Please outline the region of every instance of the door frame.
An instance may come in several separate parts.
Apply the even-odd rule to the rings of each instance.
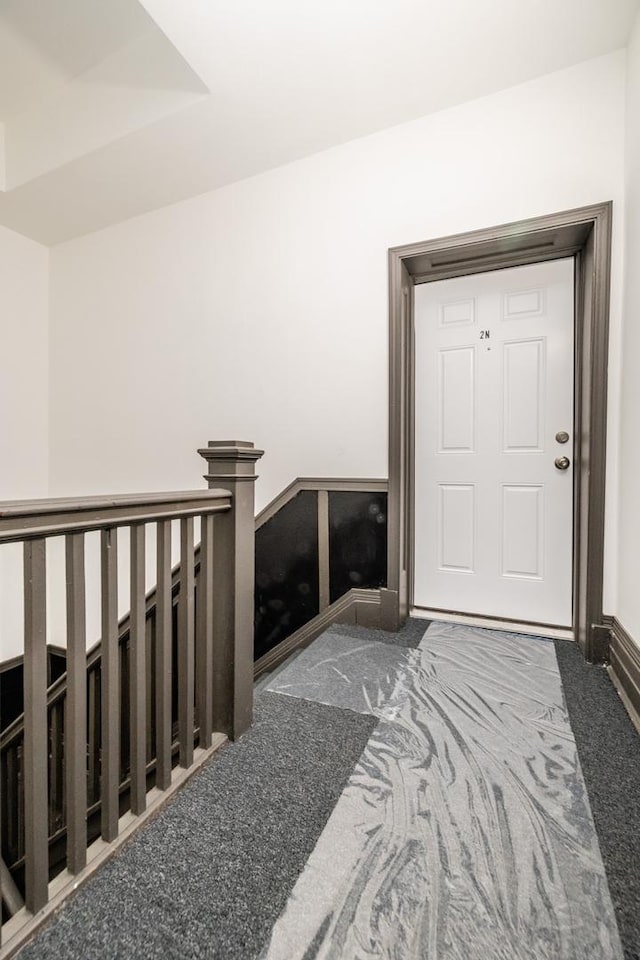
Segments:
[[[608,202],[540,217],[389,249],[389,436],[388,581],[382,604],[383,626],[396,630],[408,615],[413,602],[414,504],[414,382],[413,285],[421,283],[567,257],[575,257],[574,464],[573,632],[587,660],[598,662],[606,658],[609,630],[602,611],[606,461],[607,382],[612,203]]]

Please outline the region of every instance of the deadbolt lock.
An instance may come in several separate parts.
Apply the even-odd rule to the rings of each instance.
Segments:
[[[563,444],[568,442],[569,438],[569,434],[565,431],[559,431],[555,436],[556,441]]]
[[[567,470],[570,465],[570,461],[568,457],[563,456],[555,459],[554,464],[555,462],[555,467],[559,470]]]

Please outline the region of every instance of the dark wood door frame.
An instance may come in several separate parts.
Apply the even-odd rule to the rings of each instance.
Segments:
[[[609,633],[602,611],[606,453],[606,415],[612,203],[608,202],[542,217],[390,249],[389,254],[390,321],[388,587],[383,605],[386,628],[395,629],[407,618],[412,602],[414,470],[414,402],[413,285],[420,283],[566,257],[576,257],[575,325],[574,524],[573,629],[585,657],[594,662],[605,658]]]

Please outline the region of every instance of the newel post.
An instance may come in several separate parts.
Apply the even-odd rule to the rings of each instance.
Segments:
[[[234,498],[231,511],[216,517],[214,539],[214,650],[213,729],[236,739],[251,726],[253,714],[255,512],[254,508],[255,464],[264,454],[251,443],[242,441],[209,441],[207,447],[197,451],[208,463],[208,472],[204,475],[209,487],[229,490]]]

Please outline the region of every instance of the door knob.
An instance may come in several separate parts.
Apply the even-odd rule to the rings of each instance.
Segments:
[[[570,461],[568,457],[564,456],[556,458],[554,462],[557,469],[562,471],[567,470],[570,465]]]

